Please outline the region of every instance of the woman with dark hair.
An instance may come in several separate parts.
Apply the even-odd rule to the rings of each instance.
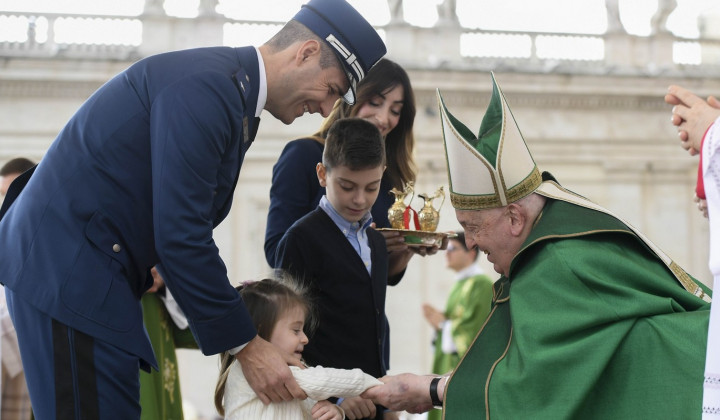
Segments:
[[[336,120],[349,117],[363,118],[373,123],[385,138],[387,163],[378,198],[372,210],[373,221],[378,228],[390,227],[387,213],[394,200],[389,191],[393,188],[402,190],[405,183],[415,181],[416,170],[413,158],[414,138],[412,130],[416,111],[414,95],[407,72],[396,63],[387,59],[381,59],[357,86],[357,99],[355,105],[350,106],[341,101],[337,102],[332,112],[313,136],[292,141],[287,144],[273,169],[272,184],[270,192],[270,204],[265,237],[265,253],[268,264],[274,266],[276,247],[283,234],[295,221],[316,208],[325,191],[318,183],[315,167],[321,161],[325,138],[329,128]],[[384,231],[390,256],[389,263],[390,285],[397,284],[413,253],[398,233]],[[438,249],[416,249],[420,254],[433,253]]]

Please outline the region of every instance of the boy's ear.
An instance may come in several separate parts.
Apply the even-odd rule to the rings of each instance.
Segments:
[[[295,60],[297,65],[299,66],[305,61],[311,58],[316,55],[319,56],[321,49],[319,42],[315,40],[307,40],[301,44],[297,51]]]
[[[321,187],[326,187],[327,183],[326,179],[327,173],[325,166],[320,162],[316,165],[316,171],[319,183]]]

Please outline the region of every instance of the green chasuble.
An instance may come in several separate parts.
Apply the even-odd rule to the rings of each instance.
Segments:
[[[439,330],[434,344],[435,348],[432,373],[444,374],[454,369],[457,365],[460,359],[465,353],[485,321],[490,311],[493,293],[493,280],[485,274],[477,274],[458,280],[453,286],[448,296],[444,315],[451,324],[452,341],[457,349],[456,353],[449,354],[442,351],[443,330]],[[442,417],[440,410],[432,410],[428,416],[428,420],[438,420]],[[479,268],[474,271],[479,272]]]
[[[140,370],[140,388],[141,420],[183,420],[182,402],[175,348],[198,348],[189,328],[180,330],[172,320],[159,296],[155,293],[146,293],[142,298],[143,318],[161,371],[154,371],[150,373]]]
[[[612,215],[550,198],[526,242],[512,262],[509,278],[503,277],[496,282],[493,306],[487,322],[448,382],[444,405],[444,419],[700,419],[701,413],[705,352],[710,304],[685,290],[673,273],[628,227]]]

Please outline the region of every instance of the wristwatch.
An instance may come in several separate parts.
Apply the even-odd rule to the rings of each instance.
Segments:
[[[443,377],[436,377],[431,380],[429,390],[430,396],[433,406],[437,408],[442,408],[443,402],[439,399],[438,390],[438,386],[439,382]]]

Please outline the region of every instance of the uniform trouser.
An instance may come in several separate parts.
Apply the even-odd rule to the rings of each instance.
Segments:
[[[80,332],[49,317],[6,288],[8,308],[16,329],[20,351],[34,414],[37,420],[131,420],[140,418],[139,391],[139,358],[108,343]]]

